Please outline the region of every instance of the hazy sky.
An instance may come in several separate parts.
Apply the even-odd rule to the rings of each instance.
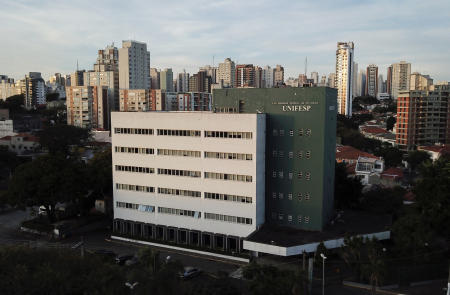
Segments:
[[[133,39],[146,42],[151,53],[151,67],[165,68],[171,66],[176,74],[184,68],[189,72],[196,72],[200,66],[211,64],[214,56],[216,65],[228,56],[238,63],[252,63],[260,66],[282,64],[285,69],[285,77],[294,76],[304,72],[304,60],[308,56],[308,73],[315,71],[327,75],[335,70],[336,41],[355,41],[355,58],[361,68],[373,63],[379,65],[381,74],[386,75],[385,66],[403,59],[412,63],[412,70],[431,75],[436,80],[450,80],[450,0],[381,0],[377,1],[361,0],[328,0],[308,1],[294,0],[258,1],[240,0],[140,1],[134,0],[118,1],[86,0],[68,1],[28,0],[0,0],[0,19],[2,23],[2,35],[0,43],[0,74],[5,74],[17,79],[31,71],[39,71],[47,78],[56,71],[65,74],[75,71],[78,58],[80,69],[92,70],[98,50],[113,42],[120,48],[122,40]]]

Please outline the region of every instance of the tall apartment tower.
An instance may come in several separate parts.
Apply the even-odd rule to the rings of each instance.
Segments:
[[[209,76],[211,78],[211,82],[212,84],[216,84],[217,82],[217,76],[218,68],[213,66],[207,65],[206,66],[200,67],[199,71],[205,71],[208,77]]]
[[[365,90],[365,95],[376,97],[378,92],[378,68],[376,65],[372,64],[367,67],[366,74],[367,80]]]
[[[284,81],[284,69],[281,65],[277,65],[275,69],[274,70],[274,85],[279,86],[283,85]]]
[[[24,94],[24,104],[25,108],[30,109],[37,107],[39,105],[44,105],[46,102],[46,91],[45,82],[42,77],[40,72],[29,72],[29,74],[25,76],[25,79],[21,80],[16,84],[17,92],[19,94]]]
[[[183,72],[178,74],[177,79],[177,92],[187,92],[189,89],[189,73],[186,73],[186,72],[184,69]]]
[[[237,65],[236,67],[235,86],[236,88],[255,87],[255,70],[252,64],[246,64],[242,65]]]
[[[193,75],[189,78],[189,82],[188,91],[191,92],[205,92],[210,93],[211,91],[211,77],[207,75],[207,71],[199,71],[199,72]]]
[[[366,74],[362,69],[358,74],[357,76],[356,91],[355,96],[361,96],[365,94]]]
[[[119,85],[120,89],[150,89],[150,53],[147,49],[146,43],[128,40],[122,42],[122,48],[119,49]]]
[[[392,79],[391,92],[392,90],[391,96],[393,99],[397,99],[400,91],[409,91],[410,89],[411,64],[404,61],[399,62],[401,63],[396,63],[392,65]]]
[[[328,75],[327,86],[331,88],[336,88],[336,75],[335,73],[331,73]]]
[[[263,68],[262,73],[262,88],[272,88],[274,85],[274,69],[267,65],[267,66]]]
[[[410,86],[410,90],[430,90],[431,85],[433,85],[433,79],[428,75],[423,75],[417,72],[415,72],[411,74]]]
[[[337,42],[336,61],[336,68],[335,85],[338,90],[337,98],[338,106],[338,113],[346,116],[351,117],[352,113],[353,68],[354,62],[354,42]]]
[[[104,86],[70,86],[66,88],[67,124],[83,128],[106,129],[108,128],[110,120],[110,115],[108,103],[108,87]]]
[[[108,97],[111,101],[107,105],[111,108],[109,111],[115,110],[119,110],[119,58],[118,49],[113,45],[109,45],[104,49],[98,50],[98,55],[96,63],[94,65],[94,71],[83,72],[83,85],[73,85],[76,86],[96,86],[100,87],[105,86],[108,88]]]
[[[319,76],[318,72],[311,72],[311,79],[313,80],[313,84],[316,85],[319,83]]]
[[[235,64],[230,58],[226,58],[223,63],[220,63],[219,65],[217,79],[218,79],[217,83],[221,83],[225,88],[230,88],[234,87],[235,81]]]
[[[392,98],[392,65],[387,68],[387,72],[386,87],[386,91]]]
[[[172,92],[174,91],[173,86],[173,73],[171,68],[166,68],[160,72],[160,89],[168,92]]]
[[[354,62],[353,65],[353,83],[352,96],[353,98],[359,96],[357,93],[357,86],[358,74],[357,76],[358,70],[358,63]]]
[[[150,68],[151,84],[151,89],[160,89],[160,71],[158,69],[154,68]]]

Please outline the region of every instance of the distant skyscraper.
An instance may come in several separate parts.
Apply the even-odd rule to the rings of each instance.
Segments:
[[[151,84],[151,89],[160,89],[160,71],[158,69],[154,68],[150,68]]]
[[[323,86],[327,86],[327,79],[326,75],[323,75],[321,78],[320,82],[319,82],[318,86],[325,87]]]
[[[328,76],[327,86],[331,88],[336,88],[336,74],[334,73],[330,73]]]
[[[357,84],[358,74],[357,76],[358,70],[358,63],[354,62],[353,65],[353,81],[352,96],[353,98],[359,96],[357,93]]]
[[[165,90],[167,92],[172,92],[174,91],[173,86],[173,73],[171,68],[167,68],[169,69],[165,69],[160,72],[160,88],[161,90]]]
[[[177,92],[185,92],[189,91],[189,73],[186,73],[186,72],[184,69],[183,72],[178,74],[177,81]]]
[[[205,65],[207,66],[200,67],[200,71],[205,71],[207,75],[207,76],[211,77],[211,81],[213,84],[217,83],[217,75],[218,69],[219,68],[208,65]]]
[[[428,75],[422,75],[418,72],[414,72],[411,76],[410,83],[410,90],[430,90],[431,85],[433,85],[433,79]]]
[[[367,67],[366,74],[366,86],[365,95],[376,97],[378,92],[378,68],[377,66],[372,64]]]
[[[358,72],[357,79],[357,83],[355,96],[363,96],[365,93],[366,73],[362,70]]]
[[[108,129],[110,120],[109,117],[110,113],[109,111],[110,107],[107,105],[109,100],[107,97],[108,95],[108,87],[104,86],[71,86],[66,88],[67,124],[83,128]]]
[[[278,86],[283,85],[284,81],[284,69],[281,65],[277,65],[274,71],[274,85]]]
[[[71,75],[71,86],[84,86],[84,76],[85,70],[77,70],[72,74]]]
[[[337,98],[338,100],[338,113],[344,115],[351,117],[352,113],[352,103],[353,73],[354,51],[354,42],[337,42],[336,61],[336,85],[335,85],[338,90]]]
[[[119,50],[119,87],[122,89],[150,89],[150,53],[147,49],[146,43],[134,41],[123,41],[122,46]]]
[[[391,97],[396,100],[398,96],[400,91],[409,91],[410,89],[411,64],[404,61],[399,62],[401,63],[396,63],[392,65],[392,92]]]
[[[112,44],[106,47],[106,48],[102,50],[98,50],[98,55],[96,63],[94,65],[94,71],[100,72],[111,71],[118,72],[119,68],[119,55],[117,47],[116,47]]]
[[[218,72],[217,83],[221,83],[225,88],[232,87],[234,87],[235,81],[235,64],[230,58],[226,58],[223,63],[219,64]]]
[[[380,74],[378,77],[378,91],[376,92],[381,93],[386,93],[385,84],[385,82],[383,78],[383,75]]]
[[[311,72],[311,78],[313,81],[314,85],[317,85],[319,82],[319,76],[318,72]]]
[[[272,88],[274,85],[274,69],[267,65],[267,66],[263,68],[262,73],[262,88]]]
[[[262,88],[262,79],[263,73],[262,68],[258,66],[254,66],[254,81],[255,88]]]
[[[386,87],[386,91],[392,98],[392,65],[387,68],[387,72]]]
[[[206,71],[199,71],[199,72],[193,75],[189,78],[189,92],[206,92],[210,93],[211,91],[211,77],[207,75]]]
[[[250,87],[255,87],[255,70],[252,64],[245,64],[241,65],[237,65],[236,67],[235,82],[235,87],[237,88]]]

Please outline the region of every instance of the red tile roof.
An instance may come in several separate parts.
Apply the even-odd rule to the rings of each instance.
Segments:
[[[361,151],[351,146],[337,146],[336,149],[336,159],[347,160],[358,160],[359,157],[364,157],[376,159],[380,159],[377,157],[369,153]]]
[[[385,129],[373,126],[365,126],[360,128],[361,132],[369,133],[372,134],[376,134],[387,133],[387,131]]]
[[[1,140],[6,140],[10,141],[11,140],[11,136],[6,136],[1,138],[0,139]]]
[[[418,149],[426,151],[435,152],[439,153],[444,154],[450,153],[450,146],[446,145],[442,146],[436,145],[432,145],[434,146],[420,146]]]

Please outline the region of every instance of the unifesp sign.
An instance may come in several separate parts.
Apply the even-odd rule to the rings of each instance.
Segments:
[[[315,101],[311,101],[313,102],[274,102],[271,104],[277,105],[281,105],[282,111],[285,112],[307,112],[311,111],[312,105],[315,105],[319,103]]]

